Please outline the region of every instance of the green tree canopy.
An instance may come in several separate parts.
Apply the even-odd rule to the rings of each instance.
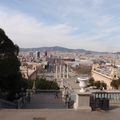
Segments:
[[[49,81],[45,79],[41,78],[39,79],[38,77],[35,81],[35,87],[37,89],[50,90],[59,90],[60,89],[56,81]],[[32,89],[33,85],[34,80],[33,82],[33,80],[29,80],[27,81],[28,83],[28,88],[31,89]]]

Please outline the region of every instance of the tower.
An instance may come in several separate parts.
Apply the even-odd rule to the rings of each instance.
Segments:
[[[45,57],[47,57],[47,51],[45,51]]]

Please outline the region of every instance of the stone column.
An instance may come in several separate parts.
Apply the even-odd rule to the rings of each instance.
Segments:
[[[60,88],[63,88],[64,84],[64,82],[62,78],[61,81]]]
[[[91,93],[90,92],[86,92],[85,86],[86,88],[87,84],[87,81],[90,79],[87,77],[85,78],[78,78],[79,82],[80,90],[77,94],[76,92],[76,100],[74,106],[75,109],[84,109],[91,110],[90,103],[90,97]]]
[[[88,110],[91,111],[90,102],[90,97],[91,93],[77,93],[76,96],[76,102],[74,104],[74,109]]]
[[[69,74],[68,64],[67,65],[67,79],[70,77],[68,76]]]
[[[59,65],[59,78],[61,78],[61,65]]]
[[[56,64],[56,70],[55,77],[57,80],[58,74],[58,66]]]
[[[65,78],[65,66],[63,64],[63,78]]]

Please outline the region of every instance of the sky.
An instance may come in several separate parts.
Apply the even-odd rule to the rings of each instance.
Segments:
[[[48,46],[60,46],[70,48],[79,49],[77,48],[98,51],[104,51],[113,52],[120,51],[120,0],[0,0],[0,28],[4,29],[9,38],[16,44],[20,47],[25,48],[39,47]]]

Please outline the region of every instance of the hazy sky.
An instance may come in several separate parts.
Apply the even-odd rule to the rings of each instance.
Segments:
[[[103,51],[120,51],[120,0],[0,0],[0,27],[4,29],[7,35],[17,44],[21,47],[29,47],[54,46],[61,46],[71,48],[80,48],[92,50]]]

